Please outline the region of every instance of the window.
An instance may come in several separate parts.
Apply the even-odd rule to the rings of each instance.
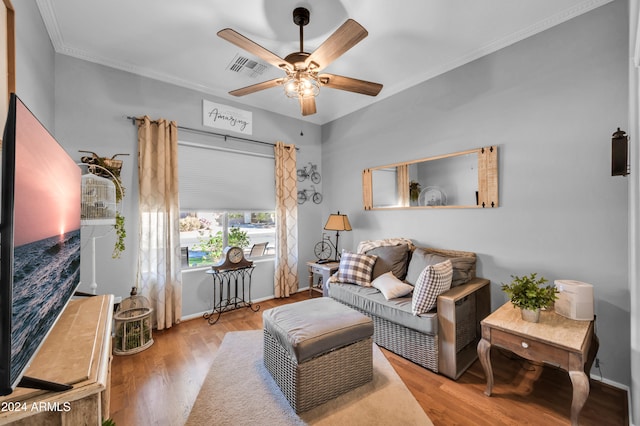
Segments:
[[[183,268],[209,265],[218,262],[224,246],[241,246],[247,258],[275,255],[275,178],[273,152],[273,147],[257,147],[251,152],[232,150],[226,147],[216,147],[208,143],[179,142],[180,202],[181,206],[180,233],[183,261]],[[266,244],[265,248],[258,246],[251,252],[255,244]]]
[[[193,267],[209,265],[218,261],[225,246],[238,246],[244,249],[245,257],[254,259],[258,257],[273,255],[275,251],[275,212],[271,211],[254,212],[250,211],[205,211],[191,212],[183,211],[180,217],[180,238],[183,251],[183,267]]]

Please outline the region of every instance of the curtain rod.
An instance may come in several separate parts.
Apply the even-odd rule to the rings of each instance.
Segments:
[[[247,138],[230,135],[204,130],[187,127],[178,125],[177,128],[180,130],[207,135],[211,135],[221,137],[226,141],[228,137],[229,138],[252,143],[267,145],[272,146],[276,145],[273,143],[256,140]],[[134,126],[139,118],[131,116],[127,116],[124,118],[131,120]],[[296,145],[295,150],[300,150]]]

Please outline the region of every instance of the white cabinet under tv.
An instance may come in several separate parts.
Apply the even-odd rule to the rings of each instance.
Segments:
[[[113,295],[104,295],[69,301],[68,305],[49,335],[26,372],[27,376],[58,383],[72,384],[74,388],[61,392],[48,392],[34,389],[18,388],[11,394],[0,398],[0,424],[31,425],[51,424],[70,425],[102,425],[102,419],[109,418],[109,404],[111,361],[111,339],[113,308]]]

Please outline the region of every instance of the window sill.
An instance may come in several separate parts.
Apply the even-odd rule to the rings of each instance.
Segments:
[[[209,265],[203,265],[191,267],[182,267],[181,272],[185,273],[196,272],[200,272],[205,271],[210,269],[212,265],[208,264]],[[267,256],[263,256],[250,259],[248,260],[252,260],[254,264],[258,264],[262,263],[273,262],[275,261],[275,255],[269,255]]]

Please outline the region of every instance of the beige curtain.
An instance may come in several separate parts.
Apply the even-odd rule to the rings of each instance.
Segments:
[[[150,299],[156,320],[158,330],[169,328],[180,321],[182,305],[182,292],[179,229],[177,134],[177,124],[163,119],[152,121],[146,116],[138,120],[138,133],[139,213],[140,228],[137,282],[139,293]]]
[[[274,286],[274,294],[276,298],[287,297],[296,292],[298,288],[298,276],[297,272],[298,262],[297,203],[296,154],[295,145],[286,145],[282,142],[277,142],[275,146],[276,209],[276,252]]]

